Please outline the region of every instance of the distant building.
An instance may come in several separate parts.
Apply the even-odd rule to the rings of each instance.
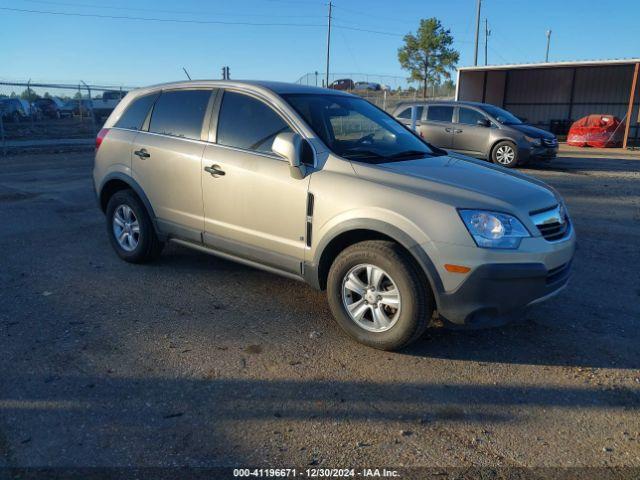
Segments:
[[[612,114],[626,121],[631,97],[635,70],[640,63],[640,59],[623,59],[619,60],[588,61],[464,67],[459,69],[456,94],[456,100],[487,102],[504,108],[530,123],[551,130],[558,134],[565,134],[572,121],[592,113]],[[640,106],[640,79],[637,80],[631,113],[629,139],[637,138]]]

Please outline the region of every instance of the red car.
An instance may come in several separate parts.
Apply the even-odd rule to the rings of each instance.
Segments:
[[[355,87],[355,83],[350,79],[338,79],[331,83],[329,86],[330,89],[345,91],[353,90]]]

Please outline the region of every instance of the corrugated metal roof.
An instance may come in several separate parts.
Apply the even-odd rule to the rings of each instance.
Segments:
[[[538,68],[550,68],[573,67],[595,66],[622,65],[640,63],[640,58],[626,58],[622,59],[594,60],[572,61],[550,62],[532,63],[512,64],[481,66],[472,66],[460,67],[458,71],[474,71],[497,70],[527,69]]]

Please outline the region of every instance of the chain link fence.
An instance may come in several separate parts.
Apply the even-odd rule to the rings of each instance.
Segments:
[[[110,113],[129,90],[136,87],[120,85],[88,84],[82,81],[76,84],[5,80],[0,79],[0,153],[5,154],[10,150],[15,151],[43,146],[52,147],[90,145]],[[405,77],[348,73],[335,73],[330,76],[330,86],[359,95],[383,109],[393,111],[397,105],[423,98],[420,85],[407,81]],[[453,98],[455,91],[452,85],[429,87],[426,98],[433,99]],[[304,75],[296,81],[300,84],[324,86],[326,82],[323,75],[314,72]]]
[[[3,154],[10,149],[17,149],[33,147],[40,144],[61,145],[78,145],[90,143],[108,116],[120,100],[132,87],[105,85],[93,85],[82,82],[75,84],[40,83],[28,81],[0,81],[0,143]]]
[[[422,85],[417,82],[409,80],[405,77],[397,76],[355,73],[334,73],[329,75],[329,87],[338,90],[346,91],[361,96],[377,106],[389,112],[393,111],[399,104],[423,99]],[[455,95],[455,86],[452,82],[441,85],[429,85],[426,92],[426,99],[431,100],[453,99]],[[324,74],[313,72],[302,76],[295,82],[304,85],[323,87],[327,85]]]

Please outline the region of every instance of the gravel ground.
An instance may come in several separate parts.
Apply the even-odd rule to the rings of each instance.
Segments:
[[[0,467],[61,466],[322,466],[520,466],[640,466],[640,249],[640,160],[561,158],[549,167],[525,171],[554,185],[565,196],[579,239],[573,281],[564,294],[532,309],[521,324],[481,331],[432,330],[418,344],[400,353],[379,352],[349,341],[334,324],[323,294],[296,282],[172,245],[158,262],[142,267],[121,262],[108,245],[102,213],[97,209],[90,179],[92,153],[49,154],[0,158]]]

